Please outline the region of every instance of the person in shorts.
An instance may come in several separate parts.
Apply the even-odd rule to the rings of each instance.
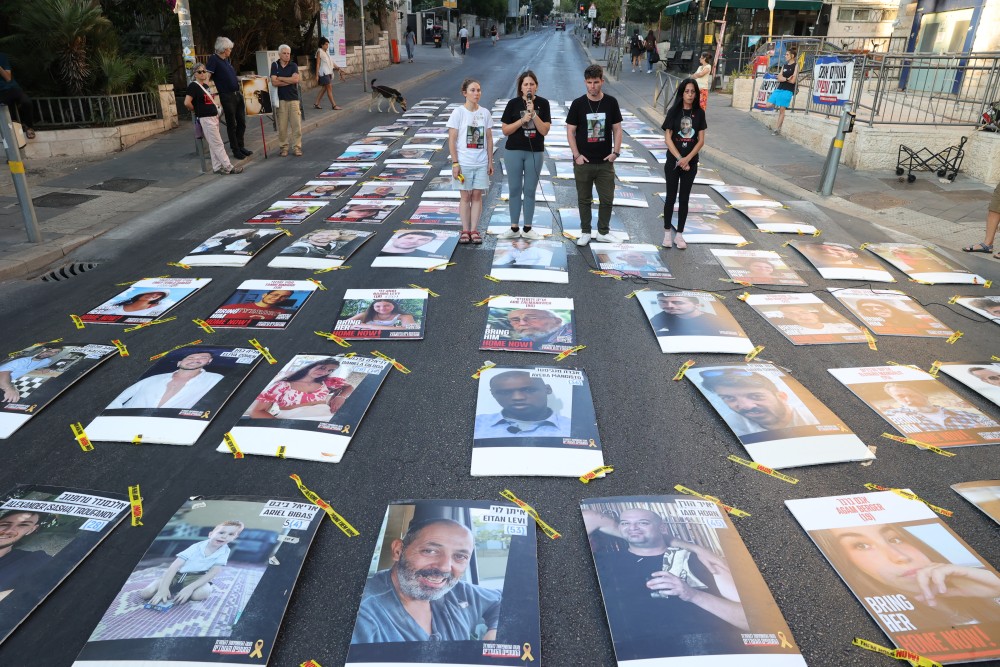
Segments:
[[[446,125],[449,132],[449,146],[452,158],[452,177],[461,196],[460,213],[462,228],[458,242],[462,244],[482,244],[482,238],[476,227],[482,214],[483,194],[489,187],[489,179],[493,174],[492,157],[493,153],[492,120],[490,111],[478,105],[482,92],[480,83],[473,79],[465,79],[462,84],[461,91],[466,100],[464,104],[454,109]]]
[[[797,60],[797,50],[793,47],[789,47],[785,53],[785,63],[777,77],[778,85],[768,98],[767,109],[777,108],[779,113],[777,124],[771,134],[775,136],[779,134],[782,127],[786,109],[790,107],[795,93],[795,86],[799,73],[799,68]]]

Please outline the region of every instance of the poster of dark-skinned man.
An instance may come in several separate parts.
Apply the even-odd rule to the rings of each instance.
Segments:
[[[1000,575],[926,505],[891,491],[847,495],[784,501],[786,506],[865,609],[896,646],[944,665],[1000,659]],[[908,489],[899,489],[904,495],[912,492]]]
[[[685,496],[628,496],[583,499],[581,510],[597,572],[618,665],[625,667],[739,666],[760,667],[805,667],[805,662],[778,607],[740,537],[722,508],[713,502]]]
[[[426,309],[429,295],[426,291],[418,289],[350,289],[345,292],[343,304],[332,333],[345,339],[394,340],[423,340],[426,321]]]
[[[573,298],[566,298],[497,296],[489,301],[486,327],[480,349],[496,349],[557,354],[576,346]]]
[[[663,353],[713,352],[746,354],[752,351],[754,346],[740,325],[722,303],[714,296],[706,292],[686,291],[666,291],[642,290],[634,294],[649,321]]]
[[[401,667],[406,665],[435,664],[454,667],[541,665],[538,577],[534,521],[522,509],[504,501],[444,500],[400,500],[389,504],[367,575],[346,663],[350,666]]]
[[[135,382],[124,389],[84,430],[92,441],[133,442],[137,436],[142,443],[193,445],[202,434],[225,403],[261,360],[262,356],[257,349],[199,345],[185,347],[172,351],[153,363]]]
[[[65,578],[71,573],[130,512],[130,504],[125,494],[38,485],[19,485],[0,495],[0,618],[0,644],[4,641]]]
[[[168,520],[113,599],[73,665],[77,667],[128,665],[179,667],[222,665],[267,665],[300,571],[325,513],[309,502],[265,497],[225,496],[209,497],[197,496],[184,502]]]
[[[798,381],[771,363],[751,363],[703,367],[698,366],[688,369],[686,376],[701,392],[733,431],[754,462],[773,468],[784,468],[837,462],[870,460],[876,457],[845,424]]]
[[[605,464],[589,383],[585,371],[569,368],[539,367],[494,367],[481,371],[477,400],[471,470],[473,476],[519,475],[578,477]]]
[[[883,243],[879,244],[868,244],[864,247],[902,272],[915,281],[936,284],[972,284],[981,285],[985,283],[986,279],[953,262],[937,251],[924,245],[901,243]]]

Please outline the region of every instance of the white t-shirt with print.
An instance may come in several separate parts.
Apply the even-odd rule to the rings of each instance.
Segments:
[[[205,540],[192,545],[175,556],[186,561],[179,569],[179,573],[185,573],[206,572],[214,566],[226,567],[231,550],[227,545],[223,545],[212,554],[207,554],[206,550],[211,540]]]
[[[447,123],[447,128],[457,130],[457,160],[461,165],[470,167],[487,166],[489,158],[486,149],[486,133],[491,131],[492,119],[489,111],[480,105],[474,113],[470,111],[463,105],[454,109]]]

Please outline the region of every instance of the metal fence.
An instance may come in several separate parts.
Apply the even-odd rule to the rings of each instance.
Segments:
[[[809,42],[809,51],[825,55],[837,51],[859,54],[871,53],[894,54],[902,54],[906,49],[908,37],[874,37],[842,36],[834,35],[814,37],[807,37],[791,35],[773,36],[770,41],[787,40]],[[726,49],[728,60],[735,61],[732,71],[742,71],[753,59],[753,55],[762,44],[769,43],[766,36],[742,35],[734,52]],[[779,65],[784,61],[778,59]]]
[[[144,120],[159,118],[161,113],[158,96],[147,92],[113,95],[70,97],[32,97],[37,125],[41,127],[61,127],[114,126]]]

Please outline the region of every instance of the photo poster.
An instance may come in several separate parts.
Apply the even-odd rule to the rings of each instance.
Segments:
[[[609,272],[655,279],[673,279],[672,275],[660,256],[658,247],[651,244],[629,243],[605,243],[593,242],[589,245],[593,256],[600,269]]]
[[[366,145],[393,146],[398,139],[398,137],[385,136],[381,135],[368,135],[357,139],[353,143],[354,146]],[[399,136],[402,136],[402,131]]]
[[[960,483],[952,485],[952,489],[966,500],[974,505],[994,521],[1000,524],[1000,480],[989,480]]]
[[[318,270],[342,266],[355,251],[377,233],[372,231],[339,228],[341,229],[321,229],[304,234],[282,251],[267,264],[269,268],[289,268]]]
[[[923,370],[907,366],[887,366],[827,369],[833,376],[904,436],[924,444],[943,448],[1000,443],[1000,424],[971,405]]]
[[[503,666],[511,667],[542,663],[535,522],[520,508],[505,502],[466,500],[400,500],[389,503],[366,578],[346,662],[346,666],[390,666],[438,664],[456,667]],[[428,635],[399,603],[403,587],[419,590],[435,621],[434,635]],[[452,566],[444,571],[427,554],[439,547],[451,555]]]
[[[990,320],[995,323],[1000,324],[1000,296],[985,296],[981,297],[962,297],[957,300],[958,304]]]
[[[485,330],[480,350],[497,349],[501,350],[558,354],[574,348],[577,343],[575,331],[574,303],[572,298],[499,296],[491,299],[487,305],[488,309]]]
[[[328,53],[335,64],[339,67],[347,67],[347,49],[345,19],[345,9],[343,0],[321,0],[319,21],[321,28],[321,34],[325,35],[330,41],[328,45]]]
[[[578,477],[605,464],[589,382],[584,370],[536,366],[494,366],[481,372],[478,390],[471,467],[472,476],[500,476],[504,475]]]
[[[340,223],[375,224],[383,222],[405,202],[399,199],[351,199],[339,210],[325,218],[325,222]]]
[[[396,149],[387,154],[387,158],[398,164],[428,164],[435,156],[437,150],[433,148],[414,146],[408,146]]]
[[[625,183],[654,183],[665,184],[665,178],[661,170],[654,171],[648,166],[644,164],[622,164],[615,167],[617,179]]]
[[[867,339],[863,331],[845,317],[811,293],[769,293],[748,295],[744,302],[752,308],[794,345],[811,345],[857,343],[866,343]]]
[[[343,303],[332,333],[344,339],[393,340],[419,340],[424,339],[428,298],[428,293],[420,289],[348,289],[345,293]]]
[[[954,333],[950,328],[927,311],[918,303],[901,291],[893,290],[852,289],[828,288],[829,292],[839,301],[860,321],[876,335],[940,338],[947,338]]]
[[[575,180],[575,174],[574,163],[560,160],[555,162],[556,171],[555,178],[563,180]]]
[[[853,280],[879,282],[896,282],[890,273],[875,260],[847,244],[809,241],[792,241],[787,244],[804,256],[820,274],[822,278],[829,280]]]
[[[240,76],[239,78],[246,116],[268,115],[273,114],[270,86],[270,78],[262,76]]]
[[[391,124],[374,126],[369,131],[367,136],[402,137],[408,128],[408,126],[400,121],[403,119],[397,119],[397,121]]]
[[[506,204],[496,207],[489,216],[487,234],[498,235],[510,231],[511,227],[510,209]],[[552,211],[547,207],[537,207],[534,212],[531,230],[543,236],[552,236],[553,232],[555,217]],[[519,220],[519,226],[523,232],[524,222],[523,215]]]
[[[389,149],[389,142],[382,144],[353,144],[347,147],[338,157],[334,158],[334,162],[369,162],[377,160]]]
[[[770,363],[742,363],[707,367],[696,366],[688,370],[686,376],[712,405],[737,437],[754,462],[776,469],[840,462],[872,460],[876,457],[842,421],[799,382]]]
[[[291,200],[275,202],[262,212],[253,216],[247,220],[245,224],[279,224],[283,225],[300,224],[312,215],[324,207],[327,203],[316,201]]]
[[[689,496],[667,495],[659,496],[625,496],[583,499],[580,504],[619,667],[667,667],[737,665],[755,667],[805,667],[805,662],[776,603],[737,530],[719,504]],[[709,604],[697,604],[683,600],[697,591],[712,598]],[[642,556],[631,553],[632,543],[642,540]]]
[[[300,189],[288,196],[289,199],[298,200],[316,200],[331,201],[344,195],[349,189],[355,185],[356,180],[337,180],[325,179],[307,181],[305,185]]]
[[[688,244],[715,244],[738,245],[747,241],[734,227],[720,217],[710,214],[696,214],[688,213],[684,231],[684,238]],[[673,213],[672,225],[676,230],[677,224],[677,214]]]
[[[414,138],[423,138],[436,139],[443,143],[448,140],[449,132],[448,128],[445,126],[425,125],[427,126],[418,127],[415,131]]]
[[[933,249],[917,244],[896,243],[866,244],[866,249],[875,254],[915,281],[936,284],[969,284],[982,285],[987,280],[954,263]]]
[[[143,444],[193,445],[208,427],[211,421],[263,357],[257,349],[204,345],[182,347],[155,361],[134,383],[125,388],[85,429],[91,441],[132,442],[138,436]]]
[[[407,181],[416,182],[425,180],[429,174],[431,169],[430,165],[387,165],[379,174],[372,176],[373,180],[398,181]]]
[[[723,209],[717,204],[709,194],[699,193],[692,193],[689,198],[688,210],[689,216],[693,213],[719,215],[723,213]],[[666,192],[658,192],[657,194],[664,202],[666,197]],[[674,207],[675,212],[678,210],[679,202],[675,202]]]
[[[805,220],[796,212],[782,208],[762,204],[758,202],[733,207],[747,218],[754,226],[762,231],[776,233],[809,234],[815,234],[817,229],[813,224]]]
[[[309,298],[319,287],[311,281],[272,280],[249,280],[244,282],[205,320],[210,326],[218,328],[242,328],[285,329]]]
[[[208,266],[243,267],[259,252],[283,235],[281,230],[243,228],[224,230],[212,236],[191,251],[179,262],[191,266]]]
[[[705,167],[699,165],[698,172],[693,183],[696,185],[726,185],[718,170]]]
[[[744,206],[782,208],[783,204],[763,194],[758,190],[748,186],[726,185],[711,186],[714,191],[722,196],[728,203],[731,207],[740,207]]]
[[[374,162],[340,163],[335,162],[322,171],[318,176],[319,179],[340,180],[350,180],[357,181],[363,178],[376,167]]]
[[[993,361],[976,362],[958,361],[940,362],[939,370],[967,387],[995,405],[1000,406],[1000,363]]]
[[[421,199],[461,199],[461,193],[454,179],[449,176],[436,176],[429,181],[421,194]]]
[[[740,325],[724,305],[714,296],[706,292],[690,291],[667,291],[643,290],[634,294],[648,319],[663,353],[722,353],[747,354],[754,350],[754,346]]]
[[[112,345],[57,343],[34,344],[0,361],[0,390],[3,400],[0,404],[0,439],[8,438],[75,383],[110,358],[118,354],[118,349]]]
[[[194,665],[266,665],[274,647],[280,626],[302,567],[325,513],[311,503],[281,498],[234,496],[197,497],[184,502],[160,531],[112,601],[77,658],[74,667],[94,667],[112,665],[159,665],[180,667]]]
[[[84,323],[102,324],[139,325],[158,319],[212,281],[208,278],[149,278],[137,281],[117,295],[80,316]]]
[[[8,550],[1,559],[4,564],[0,569],[0,643],[4,641],[76,568],[126,516],[132,514],[126,494],[42,485],[18,485],[0,496],[0,534],[4,535],[3,546]]]
[[[376,200],[387,199],[405,199],[409,190],[414,183],[410,181],[382,181],[368,181],[360,184],[359,188],[352,197],[352,199],[372,199]]]
[[[649,204],[643,191],[640,186],[621,183],[616,183],[613,196],[613,205],[618,206],[645,208],[649,208]],[[593,200],[594,204],[600,204],[595,185]]]
[[[515,239],[498,239],[492,264],[491,275],[501,280],[554,283],[565,284],[569,283],[567,252],[561,240],[533,240],[522,238]]]
[[[558,211],[562,229],[565,234],[570,234],[573,238],[577,238],[582,235],[580,213],[577,207],[570,208],[559,208]],[[631,239],[630,235],[623,222],[616,212],[612,211],[609,226],[609,230],[611,234],[618,238],[627,241]],[[592,230],[596,229],[597,215],[597,211],[592,211],[592,221],[591,219]],[[535,215],[539,215],[539,209],[536,209]]]
[[[711,251],[725,272],[734,282],[745,283],[752,285],[782,285],[809,286],[794,270],[788,266],[777,252],[767,251],[712,249]]]
[[[551,177],[552,173],[549,169],[548,164],[541,160],[538,172],[538,176]],[[499,160],[502,176],[508,176],[505,159],[501,157]],[[451,174],[450,168],[442,171],[449,176]]]
[[[418,202],[417,207],[405,222],[409,224],[422,225],[440,225],[461,226],[460,209],[460,202],[456,200],[433,200],[423,199]]]
[[[555,162],[558,170],[560,163],[572,164],[573,159],[573,154],[571,149],[567,146],[561,146],[546,144],[545,151],[547,157]]]
[[[537,185],[534,198],[535,202],[539,202],[556,203],[556,195],[553,182],[549,180],[540,180]],[[509,184],[505,179],[501,185],[500,197],[500,201],[508,201],[510,197]]]
[[[230,432],[237,445],[244,453],[276,457],[283,446],[283,457],[331,463],[339,463],[383,381],[392,368],[390,363],[380,358],[364,356],[297,354],[287,363],[253,401]],[[217,451],[231,454],[224,441],[218,446]]]
[[[819,105],[838,106],[842,107],[849,102],[853,86],[853,77],[855,64],[853,57],[827,56],[817,56],[813,68],[814,75],[813,94],[813,103]]]
[[[769,109],[768,102],[769,97],[777,88],[778,83],[776,74],[765,73],[762,77],[756,77],[758,84],[755,86],[752,110],[761,111],[765,111]]]
[[[925,505],[888,491],[785,501],[786,506],[824,556],[894,645],[945,665],[1000,658],[1000,607],[995,600],[1000,590],[999,574]],[[920,584],[931,576],[927,588],[935,594],[932,601]],[[941,579],[941,592],[935,580]]]
[[[396,230],[373,261],[371,266],[377,268],[400,268],[445,270],[457,246],[459,234],[457,231],[404,229]]]

